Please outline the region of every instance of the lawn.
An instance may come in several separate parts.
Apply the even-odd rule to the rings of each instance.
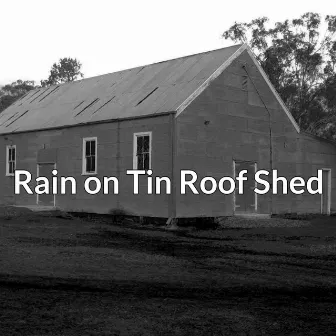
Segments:
[[[68,219],[29,214],[21,217],[1,216],[0,224],[0,335],[147,335],[336,335],[336,217],[322,218],[306,221],[297,221],[274,219],[254,221],[226,220],[218,230],[198,230],[192,229],[169,231],[153,226],[142,226],[126,222],[119,223],[103,220]]]

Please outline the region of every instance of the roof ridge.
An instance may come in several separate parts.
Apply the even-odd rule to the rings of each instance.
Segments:
[[[187,58],[199,55],[206,54],[210,53],[227,49],[236,47],[238,49],[244,44],[236,44],[227,47],[215,49],[197,53],[192,54],[178,57],[165,60],[141,65],[134,67],[118,70],[116,71],[103,74],[85,78],[73,81],[74,82],[70,82],[59,84],[51,85],[50,87],[59,85],[63,86],[64,85],[70,85],[75,83],[79,83],[84,81],[94,79],[100,77],[107,76],[112,74],[124,72],[150,66],[160,64],[185,58]]]

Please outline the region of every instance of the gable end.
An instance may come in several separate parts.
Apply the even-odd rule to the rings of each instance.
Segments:
[[[176,117],[178,117],[198,96],[219,76],[228,68],[231,63],[235,60],[246,50],[251,59],[275,97],[290,121],[293,126],[298,133],[300,133],[300,129],[294,118],[277,92],[264,71],[253,54],[253,53],[247,44],[243,44],[238,50],[217,69],[203,84],[199,87],[179,106],[177,110]]]

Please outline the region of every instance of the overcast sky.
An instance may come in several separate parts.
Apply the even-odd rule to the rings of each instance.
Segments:
[[[280,1],[260,0],[221,1],[209,0],[198,1],[174,0],[108,1],[96,0],[92,1],[62,0],[24,0],[18,1],[0,0],[0,27],[1,35],[0,58],[0,84],[8,83],[18,79],[39,81],[48,77],[51,65],[62,57],[71,57],[79,59],[83,66],[82,71],[86,78],[115,71],[228,46],[233,43],[222,39],[220,35],[236,21],[248,21],[261,16],[268,16],[272,22],[295,18],[308,11],[318,12],[322,15],[328,14],[336,15],[336,1],[329,0],[309,1],[284,0]]]

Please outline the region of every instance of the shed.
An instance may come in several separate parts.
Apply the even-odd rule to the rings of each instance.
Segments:
[[[41,205],[56,207],[66,211],[102,213],[106,214],[121,211],[131,215],[168,218],[228,216],[237,214],[330,213],[336,210],[335,178],[331,172],[336,163],[336,148],[334,144],[301,131],[246,43],[189,56],[50,87],[41,88],[31,91],[0,114],[0,147],[2,151],[0,170],[1,177],[0,203],[26,206]],[[306,179],[317,174],[318,169],[323,169],[324,194],[256,194],[253,190],[256,185],[253,173],[259,170],[274,171],[288,179],[298,176]],[[71,194],[71,184],[67,183],[65,193],[35,195],[22,191],[18,194],[14,194],[14,170],[30,171],[33,182],[38,176],[55,177],[51,172],[57,169],[57,177],[74,177],[77,183],[76,192]],[[231,193],[225,194],[218,188],[213,193],[193,192],[192,188],[186,188],[186,193],[181,192],[181,171],[189,170],[197,173],[196,187],[205,176],[218,181],[224,176],[236,177],[243,168],[249,177],[243,194],[239,194],[236,186]],[[119,180],[119,193],[109,191],[90,194],[84,189],[85,181],[92,176],[101,179],[113,176]],[[160,193],[148,191],[148,177],[157,183],[156,177],[168,177],[172,190],[167,191],[167,184],[162,180]],[[152,174],[139,176],[139,194],[134,194],[134,177],[127,174],[127,170],[151,170]],[[212,189],[209,178],[202,188]]]

